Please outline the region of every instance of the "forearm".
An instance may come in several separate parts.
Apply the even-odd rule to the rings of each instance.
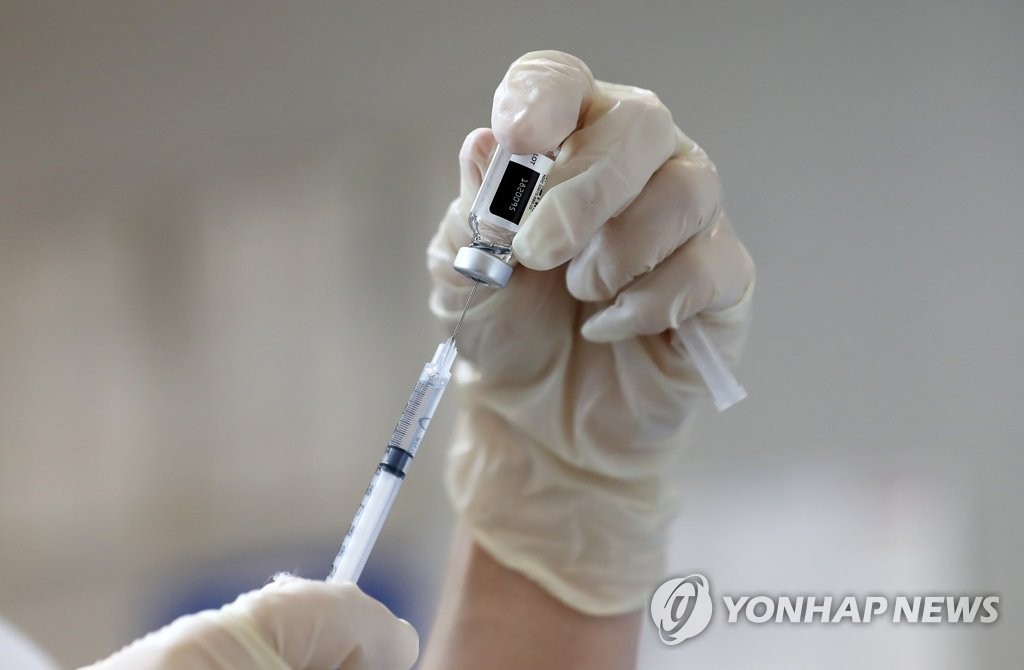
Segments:
[[[561,603],[524,576],[499,564],[474,542],[463,528],[455,533],[445,586],[421,666],[422,670],[456,670],[485,667],[494,670],[529,668],[537,670],[583,668],[591,670],[634,668],[640,621],[640,612],[604,617],[585,615]]]

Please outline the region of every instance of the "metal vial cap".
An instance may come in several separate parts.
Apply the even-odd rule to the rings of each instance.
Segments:
[[[455,270],[469,278],[493,287],[503,288],[507,285],[513,270],[511,266],[497,257],[482,249],[473,247],[461,247],[457,253],[453,265]]]

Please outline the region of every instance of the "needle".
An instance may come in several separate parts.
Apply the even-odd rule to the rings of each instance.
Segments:
[[[454,341],[472,301],[480,282],[475,281],[463,311],[455,328],[449,340]]]

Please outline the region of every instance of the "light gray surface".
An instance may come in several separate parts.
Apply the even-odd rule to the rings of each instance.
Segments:
[[[1024,652],[1020,636],[1022,526],[1020,381],[1024,368],[1022,185],[1024,181],[1024,3],[908,2],[413,3],[63,3],[7,2],[0,9],[0,560],[0,611],[41,639],[67,665],[84,662],[135,636],[147,584],[193,563],[271,542],[339,540],[407,390],[440,335],[427,316],[422,248],[457,187],[456,154],[466,132],[489,121],[490,94],[510,60],[530,48],[558,48],[581,55],[600,78],[653,88],[717,162],[727,190],[727,208],[758,263],[757,321],[739,377],[752,396],[728,414],[703,421],[689,479],[700,478],[681,528],[691,534],[672,558],[680,568],[727,554],[746,509],[808,542],[798,549],[756,552],[721,573],[764,574],[763,590],[798,588],[800,580],[779,584],[798,555],[815,557],[803,571],[817,588],[899,587],[891,571],[832,561],[833,556],[952,555],[957,564],[920,588],[999,592],[1005,599],[998,625],[953,635],[964,642],[941,660],[948,667],[1012,667]],[[438,424],[384,538],[400,551],[449,524],[440,484],[444,424]],[[928,508],[963,515],[912,542],[874,528],[893,513],[872,483],[893,480],[887,491],[926,490],[901,518],[930,519]],[[818,543],[823,523],[785,522],[794,511],[821,505],[811,482],[839,477],[834,538]],[[820,630],[794,640],[837,667],[874,658]],[[692,641],[758,652],[772,634],[760,630]],[[737,481],[789,481],[787,498],[755,497]],[[737,505],[708,507],[701,489],[737,490]],[[759,667],[754,660],[729,656],[729,667]],[[844,536],[875,550],[842,546]]]

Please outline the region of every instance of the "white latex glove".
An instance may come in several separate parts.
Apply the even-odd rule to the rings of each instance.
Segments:
[[[0,657],[3,661],[3,668],[15,668],[19,670],[57,670],[57,665],[37,646],[28,638],[0,617]]]
[[[755,267],[722,210],[720,180],[706,153],[675,126],[671,114],[651,91],[594,80],[586,65],[572,55],[551,51],[529,53],[513,63],[494,96],[492,129],[471,132],[461,151],[461,193],[448,210],[427,252],[434,283],[430,307],[449,326],[460,313],[473,284],[451,268],[455,252],[472,241],[466,218],[497,139],[514,154],[544,152],[564,143],[542,199],[513,242],[520,265],[504,290],[481,287],[459,335],[460,362],[455,375],[463,397],[455,442],[450,453],[448,484],[455,507],[478,543],[499,562],[530,577],[569,606],[598,616],[642,608],[651,588],[663,578],[667,526],[677,511],[679,460],[694,411],[707,395],[702,380],[672,331],[684,320],[696,314],[730,365],[737,361],[748,328]]]
[[[355,584],[334,584],[285,576],[259,590],[244,594],[232,603],[221,608],[179,618],[167,626],[138,640],[119,652],[85,670],[385,670],[408,670],[418,657],[418,636],[410,624],[397,618],[383,605],[366,595]]]

